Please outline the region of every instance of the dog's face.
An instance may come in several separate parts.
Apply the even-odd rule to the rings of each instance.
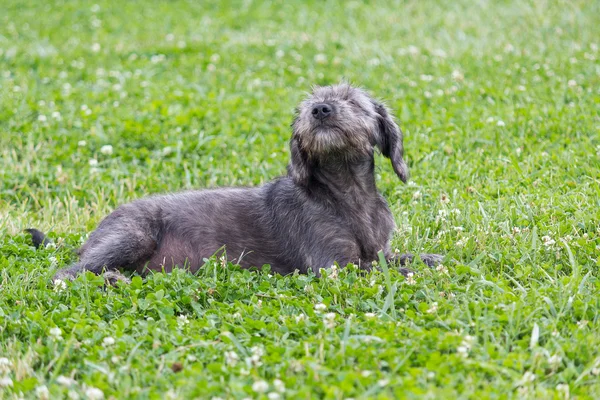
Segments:
[[[364,91],[346,84],[315,88],[310,96],[299,105],[293,125],[293,133],[291,141],[291,162],[289,168],[290,175],[300,184],[305,183],[310,173],[310,165],[326,157],[335,157],[341,160],[354,160],[372,156],[374,147],[378,147],[384,156],[390,158],[395,171],[405,183],[407,178],[407,167],[403,159],[403,150],[402,133],[385,106],[374,100]]]

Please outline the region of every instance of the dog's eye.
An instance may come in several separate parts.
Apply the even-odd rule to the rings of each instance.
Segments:
[[[356,101],[354,100],[348,100],[348,104],[360,110],[364,111],[363,107]]]

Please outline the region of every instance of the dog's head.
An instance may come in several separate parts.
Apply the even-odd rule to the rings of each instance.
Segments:
[[[402,132],[385,106],[372,98],[364,91],[346,84],[317,87],[307,99],[301,103],[297,110],[297,115],[292,125],[293,133],[290,144],[291,148],[291,161],[288,168],[290,176],[299,184],[306,184],[310,175],[310,166],[329,157],[350,161],[372,156],[375,147],[379,148],[382,154],[390,159],[395,172],[402,181],[406,182],[408,175],[408,169],[403,159],[403,145]]]

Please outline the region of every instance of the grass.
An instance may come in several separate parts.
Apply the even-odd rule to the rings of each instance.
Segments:
[[[600,173],[600,4],[596,1],[518,1],[258,2],[176,1],[114,2],[4,0],[0,7],[0,398],[266,398],[600,398],[600,344]],[[292,110],[312,84],[336,83],[345,78],[386,100],[401,122],[412,179],[407,186],[400,183],[386,160],[378,158],[378,184],[398,221],[392,245],[404,251],[446,253],[445,269],[431,270],[419,264],[413,281],[392,270],[364,275],[349,267],[319,279],[312,276],[281,276],[241,270],[211,259],[196,277],[180,272],[133,278],[131,285],[104,288],[101,278],[85,274],[62,290],[48,285],[53,272],[75,260],[73,251],[104,216],[121,203],[152,193],[228,185],[258,185],[286,172]],[[23,229],[34,226],[50,233],[57,246],[35,251]]]

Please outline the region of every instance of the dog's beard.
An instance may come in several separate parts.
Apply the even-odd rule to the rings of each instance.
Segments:
[[[316,127],[311,133],[312,139],[310,145],[311,149],[311,153],[325,155],[332,152],[340,152],[345,150],[348,146],[348,142],[345,133],[339,128],[332,126],[321,125]]]
[[[340,156],[344,159],[350,160],[371,154],[370,150],[372,147],[369,142],[366,135],[356,135],[343,130],[341,127],[332,125],[320,125],[313,128],[309,134],[309,139],[305,141],[306,146],[305,149],[311,158],[317,159],[335,156]]]

